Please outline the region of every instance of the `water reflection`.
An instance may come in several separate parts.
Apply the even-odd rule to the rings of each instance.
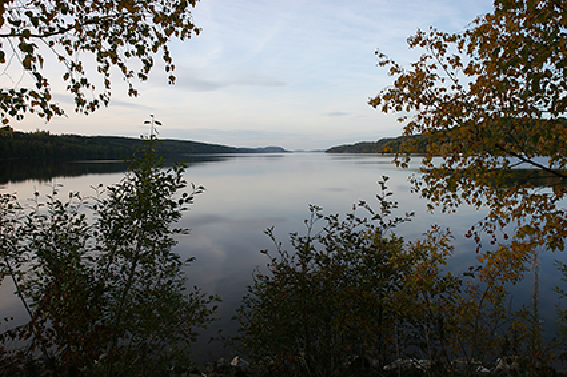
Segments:
[[[92,174],[101,174],[126,171],[127,165],[121,161],[114,160],[108,161],[98,161],[95,163],[87,161],[72,163],[62,161],[42,160],[35,160],[31,161],[27,160],[4,160],[0,162],[0,184],[23,182],[30,180],[43,181],[50,181],[58,177],[74,177]]]
[[[90,160],[70,161],[48,160],[0,160],[0,184],[23,182],[30,180],[44,181],[49,181],[59,177],[76,177],[94,174],[105,174],[110,173],[123,172],[127,170],[128,164],[122,160]],[[183,155],[176,158],[168,158],[163,161],[165,167],[169,167],[178,162],[183,162],[189,167],[201,164],[214,163],[218,163],[237,157],[233,155],[204,155]]]

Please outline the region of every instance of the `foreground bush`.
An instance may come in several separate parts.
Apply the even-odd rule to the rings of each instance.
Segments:
[[[0,337],[1,354],[0,373],[7,375],[35,375],[151,376],[167,373],[175,367],[181,370],[190,364],[190,348],[199,328],[206,327],[215,308],[211,306],[217,298],[205,295],[197,289],[187,290],[182,268],[187,264],[171,249],[176,243],[172,235],[186,231],[169,227],[181,217],[182,212],[202,188],[193,186],[192,192],[177,193],[188,185],[182,176],[185,167],[177,165],[165,172],[161,167],[153,147],[156,142],[153,137],[134,153],[128,172],[119,184],[107,188],[104,194],[99,186],[97,198],[88,202],[77,193],[72,193],[63,201],[55,187],[44,207],[38,200],[34,209],[21,206],[13,195],[3,194],[1,204],[1,275],[11,279],[30,318],[29,322],[5,332]],[[7,347],[15,340],[19,341],[17,347]]]
[[[276,254],[262,250],[270,259],[266,272],[256,269],[253,282],[236,315],[240,323],[240,350],[259,365],[266,365],[265,372],[275,375],[340,376],[385,373],[385,368],[395,368],[399,360],[423,360],[419,366],[430,375],[460,374],[469,375],[476,374],[481,362],[489,363],[501,356],[516,355],[525,350],[530,336],[524,309],[514,313],[506,307],[508,297],[501,281],[484,279],[479,275],[480,267],[474,267],[458,276],[442,269],[453,252],[450,233],[434,226],[419,240],[408,242],[393,233],[395,226],[411,219],[411,213],[397,218],[391,212],[397,208],[397,203],[390,201],[385,179],[380,182],[379,211],[375,212],[364,202],[354,209],[366,211],[366,218],[350,212],[342,221],[338,215],[323,216],[319,207],[311,206],[305,235],[291,234],[292,251],[286,251],[276,239],[272,228],[266,231],[276,245]],[[530,361],[522,359],[522,365],[531,369]]]

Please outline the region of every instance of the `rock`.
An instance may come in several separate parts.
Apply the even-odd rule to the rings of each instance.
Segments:
[[[503,371],[508,372],[514,370],[518,370],[519,368],[518,356],[513,356],[511,357],[506,357],[498,358],[497,360],[497,364],[494,370],[495,372],[498,371]]]
[[[237,356],[235,357],[234,357],[230,364],[231,366],[239,368],[244,371],[248,369],[249,364],[250,363],[243,359],[238,356]]]
[[[383,367],[384,370],[391,370],[398,369],[407,370],[412,369],[425,370],[431,366],[431,362],[427,360],[404,359],[399,359]]]

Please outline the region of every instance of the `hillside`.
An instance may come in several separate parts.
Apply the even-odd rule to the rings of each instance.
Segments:
[[[329,148],[325,153],[391,153],[404,152],[407,148],[408,142],[418,142],[418,150],[412,152],[417,153],[426,153],[427,145],[427,138],[421,135],[408,137],[406,136],[401,136],[394,138],[384,138],[377,141],[364,141],[353,144],[347,144]]]
[[[500,121],[497,127],[489,123],[481,124],[472,127],[468,125],[462,128],[454,128],[450,130],[440,130],[428,135],[401,136],[394,138],[384,138],[377,141],[365,141],[353,144],[336,146],[328,149],[326,153],[399,153],[410,152],[419,154],[428,152],[428,147],[433,154],[454,153],[459,152],[473,154],[487,153],[483,145],[470,147],[467,141],[474,133],[480,133],[484,136],[499,140],[508,146],[507,148],[516,150],[529,155],[549,155],[549,151],[539,138],[539,136],[535,137],[531,131],[536,127],[539,131],[538,135],[548,134],[549,139],[567,134],[567,119],[562,118],[553,120],[537,119],[527,120],[510,118],[508,122]],[[461,141],[459,149],[455,150],[455,145],[450,142],[452,137]],[[563,151],[551,150],[552,154],[563,153]]]
[[[0,135],[0,159],[55,159],[62,160],[85,159],[121,159],[131,155],[132,149],[140,144],[140,139],[114,136],[52,135],[44,131],[30,133],[14,132],[10,135]],[[187,154],[232,153],[278,153],[287,152],[282,148],[276,147],[254,148],[237,148],[214,144],[210,144],[187,140],[163,140],[156,148],[159,155],[166,157]]]

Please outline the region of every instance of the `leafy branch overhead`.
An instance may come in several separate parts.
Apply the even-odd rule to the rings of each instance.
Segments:
[[[64,111],[53,98],[52,89],[53,81],[48,78],[44,70],[47,65],[52,66],[55,62],[64,66],[65,72],[62,77],[68,91],[74,95],[76,111],[88,114],[109,103],[111,96],[111,72],[115,66],[129,84],[128,95],[137,96],[138,92],[132,83],[134,79],[145,81],[154,65],[154,56],[161,52],[170,85],[175,83],[174,66],[167,44],[172,38],[189,39],[194,33],[198,35],[200,30],[192,23],[191,10],[197,0],[152,1],[132,0],[113,1],[109,0],[72,0],[68,1],[36,0],[25,2],[9,0],[0,2],[0,68],[2,75],[12,83],[11,87],[4,86],[0,91],[0,116],[5,125],[12,119],[21,120],[26,112],[34,113],[48,121],[54,116],[63,115]],[[103,88],[95,88],[92,74],[88,74],[82,59],[85,53],[95,58],[97,73],[102,76]],[[20,86],[23,76],[28,76],[34,85]],[[22,77],[14,78],[8,72],[19,67]]]
[[[486,205],[490,208],[489,216],[479,225],[490,234],[509,225],[516,226],[511,245],[497,245],[498,251],[489,258],[489,262],[526,259],[528,253],[539,247],[554,250],[563,250],[567,226],[567,216],[557,203],[566,196],[567,160],[567,131],[564,118],[567,106],[567,67],[564,62],[567,49],[567,21],[564,3],[548,0],[535,2],[495,0],[493,11],[474,20],[464,32],[450,33],[437,30],[419,31],[408,40],[409,47],[423,49],[422,56],[407,69],[378,51],[378,65],[386,68],[395,79],[393,86],[383,89],[369,104],[385,112],[399,113],[405,136],[420,135],[428,136],[427,154],[423,161],[423,179],[415,180],[415,190],[445,211],[454,211],[457,206],[464,203],[478,207]],[[529,168],[555,179],[552,189],[544,191],[536,188],[529,180],[519,180],[514,170],[518,167]],[[409,165],[409,153],[399,153],[396,161],[403,166]],[[476,228],[475,239],[481,245]],[[432,156],[440,156],[443,160],[434,160]],[[496,245],[496,239],[492,237],[491,244]]]

